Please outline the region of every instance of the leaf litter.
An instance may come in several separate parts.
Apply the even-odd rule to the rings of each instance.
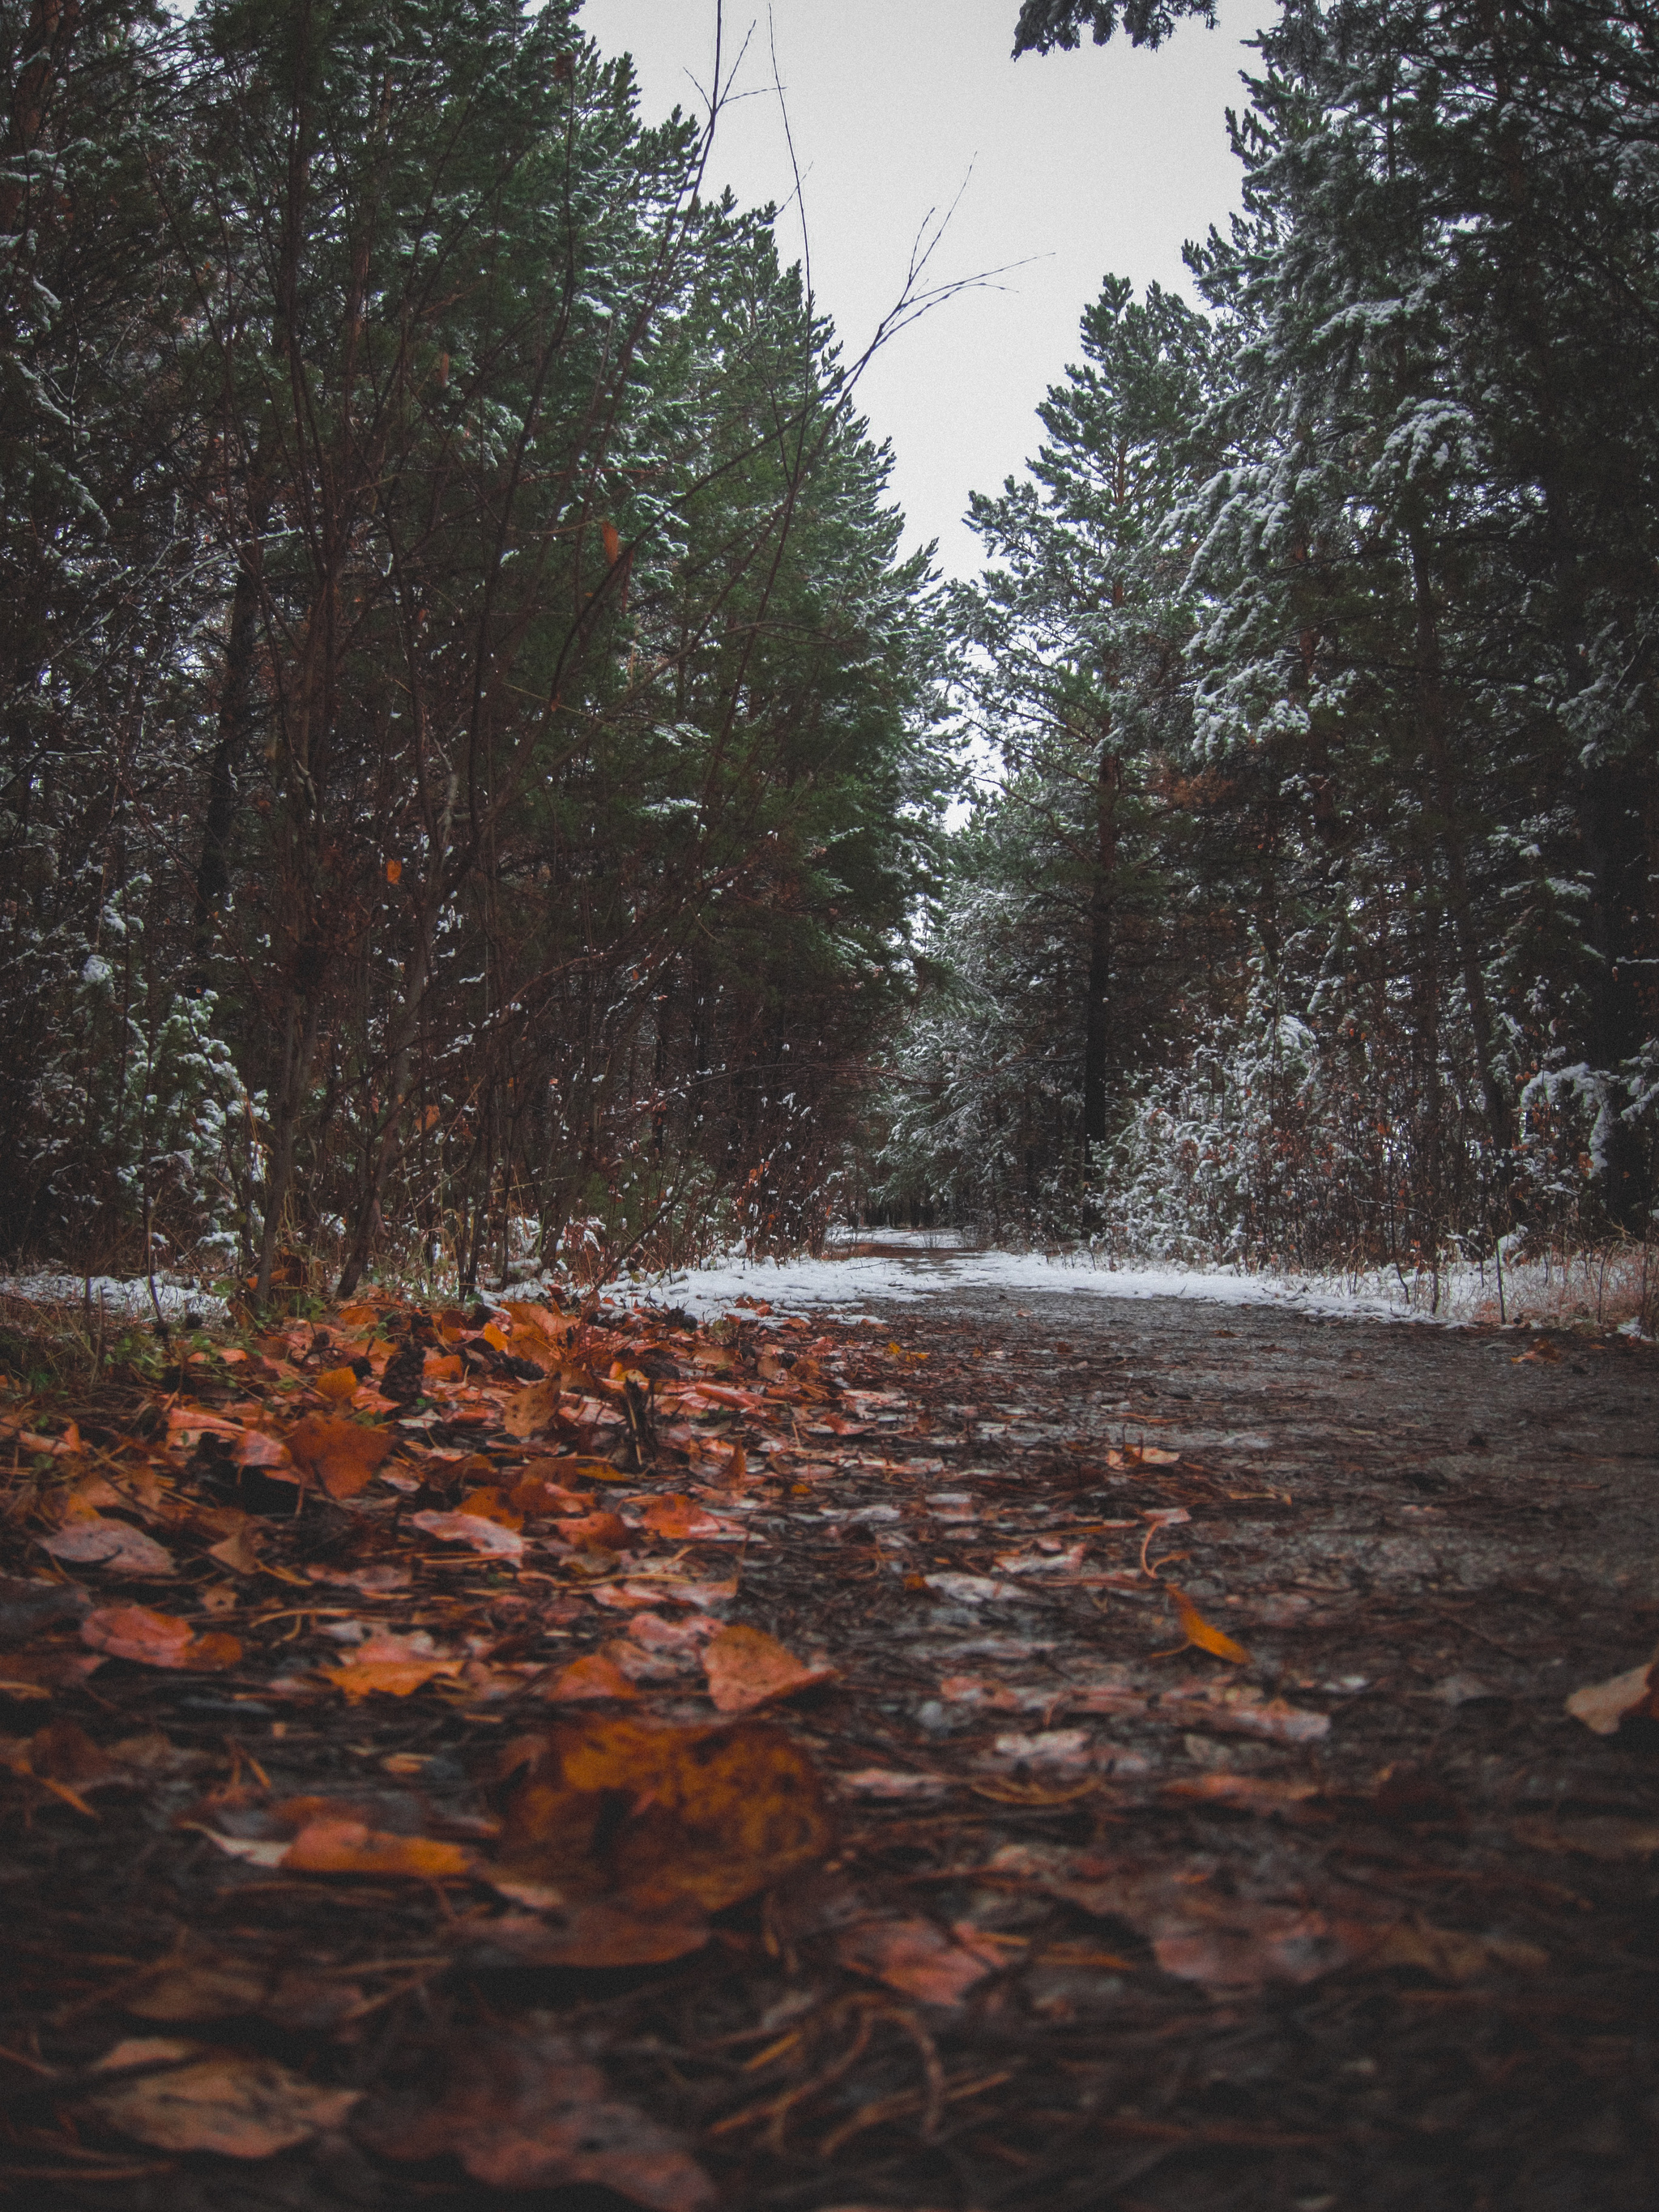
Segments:
[[[24,2097],[0,2169],[33,2203],[91,2203],[134,2149],[241,2168],[331,2142],[459,2212],[477,2192],[592,2185],[665,2212],[721,2203],[1048,2203],[1063,2176],[1099,2172],[1078,2129],[1147,2155],[1185,2204],[1211,2156],[1298,2157],[1303,2196],[1377,2141],[1344,2116],[1229,2118],[1158,2073],[1159,2049],[1215,2046],[1292,1990],[1346,2034],[1373,2016],[1407,2045],[1486,2006],[1496,2022],[1583,2017],[1599,2049],[1620,2021],[1580,1892],[1659,1852],[1650,1808],[1587,1802],[1496,1819],[1398,1751],[1401,1714],[1507,1712],[1503,1686],[1464,1698],[1399,1685],[1401,1620],[1274,1554],[1297,1489],[1182,1437],[1160,1445],[1056,1413],[1049,1444],[1020,1441],[1021,1397],[1058,1381],[1039,1343],[1024,1378],[982,1362],[983,1323],[934,1322],[926,1343],[734,1311],[708,1329],[653,1309],[507,1304],[434,1310],[376,1298],[194,1355],[167,1387],[62,1413],[9,1397],[0,1426],[12,1464],[0,1598],[0,1753],[19,1883],[33,1917],[5,2045]],[[1656,1705],[1650,1666],[1566,1695],[1570,1720],[1643,1756]],[[1261,2163],[1215,2203],[1288,2202]],[[324,2164],[293,2202],[333,2207]]]

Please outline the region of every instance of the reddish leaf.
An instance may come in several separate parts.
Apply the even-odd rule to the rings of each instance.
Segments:
[[[453,2154],[472,2177],[494,2188],[522,2191],[557,2190],[574,2184],[602,2186],[653,2212],[702,2212],[718,2201],[713,2185],[678,2138],[634,2106],[611,2098],[602,2073],[557,2033],[486,2029],[457,2039],[443,2055],[440,2076],[404,2098],[386,2099],[359,2117],[355,2131],[370,2148],[390,2159],[422,2160]]]
[[[238,1639],[217,1632],[197,1635],[187,1621],[137,1605],[101,1608],[88,1614],[81,1624],[81,1637],[88,1645],[111,1657],[123,1658],[161,1668],[216,1670],[237,1664],[242,1656]]]
[[[917,1917],[871,1922],[846,1931],[837,1939],[837,1953],[843,1962],[923,2002],[945,2007],[958,2003],[969,1990],[1004,1963],[1004,1955],[967,1923],[957,1923],[954,1935],[947,1935],[930,1920]]]
[[[568,1664],[540,1692],[551,1702],[571,1702],[637,1698],[639,1692],[606,1651],[599,1650],[584,1655]]]
[[[718,1711],[726,1713],[742,1712],[833,1679],[836,1670],[829,1668],[804,1665],[781,1644],[757,1629],[740,1625],[721,1627],[706,1644],[703,1656],[710,1696]]]

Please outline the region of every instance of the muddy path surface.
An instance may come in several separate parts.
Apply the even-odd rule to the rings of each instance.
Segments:
[[[100,1747],[148,1741],[155,1779],[74,1806],[15,1734],[1,1890],[12,1935],[0,2075],[0,2176],[19,2203],[163,2212],[331,2212],[349,2207],[779,2208],[779,2212],[1647,2212],[1659,2163],[1659,1723],[1596,1736],[1564,1710],[1569,1692],[1645,1661],[1659,1632],[1659,1358],[1622,1340],[1319,1319],[1282,1309],[962,1288],[941,1268],[939,1292],[841,1325],[736,1315],[713,1355],[678,1335],[673,1357],[722,1360],[727,1390],[630,1477],[611,1476],[601,1503],[676,1534],[659,1571],[641,1536],[620,1567],[564,1541],[453,1571],[425,1546],[407,1588],[361,1601],[459,1651],[450,1608],[497,1636],[483,1677],[344,1703],[305,1668],[394,1554],[373,1489],[270,1540],[288,1580],[325,1572],[343,1606],[246,1605],[240,1670],[213,1680],[111,1662],[52,1709]],[[607,1891],[597,1944],[549,1948],[556,1907],[489,1858],[528,1817],[503,1795],[504,1747],[550,1729],[705,1729],[716,1715],[689,1653],[718,1618],[781,1644],[802,1666],[754,1723],[816,1774],[832,1825],[789,1874],[723,1905],[674,1951],[637,1889]],[[122,2038],[194,2038],[233,2066],[276,2065],[289,2142],[169,2148],[94,2085]],[[282,1808],[344,1801],[370,1777],[385,1798],[375,1828],[479,1838],[471,1874],[403,1881],[234,1853]],[[508,1482],[540,1444],[477,1426],[468,1465]],[[621,1903],[659,1932],[631,1960],[613,1945]],[[618,1789],[611,1829],[649,1820],[649,1790]],[[582,1334],[586,1351],[632,1324],[612,1316]],[[676,1522],[664,1494],[708,1510]]]

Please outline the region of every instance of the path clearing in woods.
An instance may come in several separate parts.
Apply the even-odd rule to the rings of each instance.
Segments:
[[[6,1978],[0,1996],[0,2185],[33,2212],[348,2212],[348,2208],[600,2207],[1304,2212],[1618,2212],[1650,2206],[1659,2112],[1655,1703],[1639,1671],[1583,1725],[1568,1694],[1637,1668],[1654,1644],[1659,1356],[1627,1341],[1346,1321],[1257,1306],[974,1288],[943,1273],[939,1291],[854,1325],[750,1311],[698,1329],[684,1316],[361,1305],[68,1402],[5,1399],[0,1658]]]

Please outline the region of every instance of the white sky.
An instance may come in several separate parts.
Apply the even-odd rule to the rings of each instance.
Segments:
[[[1273,0],[1223,0],[1220,28],[1186,21],[1158,52],[1138,52],[1117,36],[1105,47],[1010,61],[1018,0],[726,0],[726,54],[735,56],[752,23],[755,32],[711,161],[710,189],[729,185],[744,205],[788,202],[794,186],[771,69],[774,40],[804,191],[815,292],[854,358],[898,295],[916,232],[967,186],[929,274],[942,281],[1023,261],[990,289],[950,299],[875,358],[859,390],[873,434],[895,446],[894,491],[909,521],[908,544],[936,538],[945,572],[969,575],[978,568],[978,543],[961,522],[970,489],[996,491],[1039,442],[1033,409],[1078,353],[1078,320],[1109,271],[1188,291],[1181,249],[1237,205],[1238,173],[1225,137],[1224,110],[1245,104],[1238,72],[1253,60],[1240,44],[1276,14]],[[713,58],[716,0],[586,0],[580,22],[605,52],[634,55],[646,118],[658,120],[677,105],[702,112]],[[801,253],[800,213],[791,208],[779,220],[780,248],[787,261]]]

